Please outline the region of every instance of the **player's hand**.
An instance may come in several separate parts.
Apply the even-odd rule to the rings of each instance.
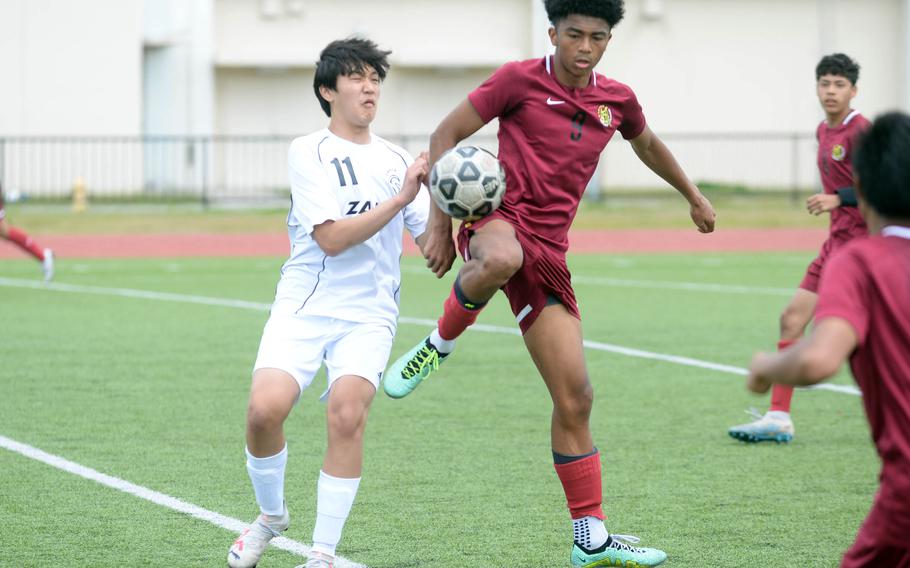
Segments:
[[[841,205],[841,199],[839,195],[835,194],[829,194],[819,193],[809,197],[806,203],[808,212],[811,214],[818,216],[822,213],[829,212]]]
[[[412,202],[416,197],[429,172],[428,155],[426,152],[421,152],[412,164],[408,168],[405,175],[405,179],[398,196],[405,201],[405,204]]]
[[[759,352],[754,355],[750,367],[746,385],[747,389],[756,394],[765,394],[770,388],[772,384],[763,378],[763,373],[770,355],[767,353]]]
[[[435,222],[431,221],[427,231],[427,239],[423,250],[426,261],[426,266],[435,274],[437,278],[442,278],[452,267],[455,257],[455,246],[451,231],[451,220],[446,216],[439,226],[432,226]]]
[[[693,221],[701,233],[710,233],[714,231],[716,214],[712,205],[708,199],[702,195],[699,195],[698,200],[690,205],[690,215]]]

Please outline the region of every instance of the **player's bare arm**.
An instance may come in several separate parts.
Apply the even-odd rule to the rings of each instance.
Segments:
[[[714,231],[716,214],[710,202],[689,179],[665,144],[646,125],[644,131],[637,137],[631,140],[632,147],[639,158],[646,166],[672,186],[689,201],[691,218],[701,233],[709,233]]]
[[[759,394],[767,392],[773,383],[800,386],[810,386],[826,380],[835,374],[857,346],[858,340],[856,332],[851,324],[842,318],[830,317],[819,322],[809,336],[788,349],[771,354],[767,353],[757,353],[752,361],[747,382],[747,389]]]
[[[829,194],[819,193],[809,197],[807,201],[807,209],[810,214],[818,216],[823,213],[832,211],[842,205],[842,201],[840,196],[836,194]]]
[[[427,152],[422,152],[407,170],[400,192],[393,198],[362,214],[335,221],[327,221],[313,228],[313,236],[320,248],[329,256],[335,256],[356,245],[366,241],[384,227],[393,217],[414,200],[429,171]]]
[[[441,122],[431,136],[430,140],[429,163],[431,167],[442,154],[479,130],[485,123],[468,99],[465,99]],[[455,250],[452,234],[452,219],[439,208],[431,205],[427,231],[426,245],[422,249],[428,267],[439,279],[446,274],[454,262]]]

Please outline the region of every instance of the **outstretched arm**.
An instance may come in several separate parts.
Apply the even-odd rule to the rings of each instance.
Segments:
[[[401,189],[397,195],[365,213],[334,221],[327,221],[313,227],[313,238],[324,252],[329,256],[335,256],[356,245],[366,241],[380,230],[405,207],[414,200],[429,170],[426,153],[421,153],[408,169]]]
[[[773,383],[800,386],[808,386],[816,384],[834,375],[857,346],[858,338],[853,326],[844,319],[837,317],[829,317],[819,321],[811,334],[788,349],[775,353],[757,353],[752,361],[746,387],[757,394],[765,393]]]
[[[645,165],[677,190],[690,203],[690,215],[701,233],[709,233],[714,230],[716,214],[710,202],[688,178],[672,154],[663,142],[646,125],[644,131],[637,137],[631,140],[632,147],[639,158]]]
[[[442,154],[473,134],[482,127],[485,123],[468,99],[465,99],[441,122],[430,137],[429,164],[431,168]],[[427,266],[439,279],[451,268],[455,257],[455,249],[452,234],[452,219],[435,205],[431,205],[429,219],[425,236],[425,244],[421,248],[427,261]]]

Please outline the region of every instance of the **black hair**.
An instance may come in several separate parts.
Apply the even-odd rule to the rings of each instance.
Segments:
[[[608,23],[611,29],[621,21],[624,15],[624,0],[544,0],[545,9],[550,22],[555,26],[563,19],[573,14],[603,19]]]
[[[860,68],[859,64],[848,56],[842,53],[834,53],[836,54],[826,55],[821,59],[816,68],[816,81],[825,75],[830,75],[841,76],[849,80],[855,86],[859,77]]]
[[[900,112],[891,112],[878,117],[869,129],[861,138],[853,159],[853,167],[860,182],[860,190],[862,195],[875,211],[884,217],[896,219],[910,219],[910,116]]]
[[[324,99],[320,93],[320,87],[324,86],[332,90],[337,88],[337,78],[342,75],[346,76],[356,73],[362,73],[368,66],[376,71],[379,76],[380,80],[384,80],[390,67],[387,58],[391,51],[380,50],[375,42],[364,38],[351,37],[346,39],[333,41],[323,49],[317,62],[314,80],[314,90],[317,98],[325,114],[330,117],[331,111],[329,102]]]

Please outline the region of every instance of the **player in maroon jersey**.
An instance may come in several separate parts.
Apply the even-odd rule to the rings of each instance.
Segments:
[[[5,219],[5,211],[2,187],[0,185],[0,238],[9,241],[41,262],[45,281],[49,281],[53,278],[54,270],[54,255],[51,249],[43,248],[39,245],[27,234],[23,231],[8,224]]]
[[[521,329],[526,346],[548,389],[553,402],[551,442],[556,471],[562,483],[573,522],[574,538],[571,560],[575,567],[610,561],[653,567],[667,559],[664,551],[630,546],[628,540],[609,534],[603,522],[600,458],[588,424],[594,396],[585,365],[580,317],[566,262],[567,234],[584,191],[604,148],[616,132],[631,143],[639,159],[688,199],[692,220],[703,234],[714,230],[715,213],[710,203],[687,177],[667,148],[647,125],[635,95],[628,86],[594,72],[624,11],[623,0],[546,0],[545,5],[551,24],[549,36],[556,49],[553,56],[505,64],[443,120],[431,137],[431,161],[494,118],[499,117],[499,158],[506,172],[507,188],[502,205],[492,214],[476,222],[462,224],[458,236],[458,250],[465,258],[435,331],[391,366],[383,383],[387,393],[395,398],[407,395],[453,351],[455,339],[471,324],[496,291],[503,288]],[[442,278],[454,260],[451,219],[437,208],[432,208],[426,252],[429,268]]]
[[[873,440],[882,461],[879,491],[853,545],[843,558],[842,568],[910,568],[910,115],[892,113],[878,117],[853,154],[859,204],[872,236],[851,241],[829,259],[821,278],[813,332],[791,348],[775,354],[758,353],[753,360],[747,385],[753,392],[764,393],[773,385],[809,386],[833,376],[847,359],[862,394]]]
[[[811,320],[817,301],[818,282],[822,269],[830,255],[854,238],[867,235],[867,227],[857,207],[852,187],[852,169],[853,151],[857,137],[868,128],[869,121],[849,105],[856,95],[859,65],[844,54],[839,53],[823,57],[816,68],[817,94],[827,118],[817,127],[818,153],[818,166],[824,191],[810,197],[807,202],[807,210],[814,215],[830,212],[830,233],[818,256],[810,265],[793,298],[780,316],[780,339],[777,348],[784,349],[800,338]],[[795,432],[790,413],[793,387],[785,385],[775,385],[772,390],[769,412],[763,415],[756,415],[757,421],[729,428],[729,435],[742,441],[752,443],[765,441],[790,442]]]

